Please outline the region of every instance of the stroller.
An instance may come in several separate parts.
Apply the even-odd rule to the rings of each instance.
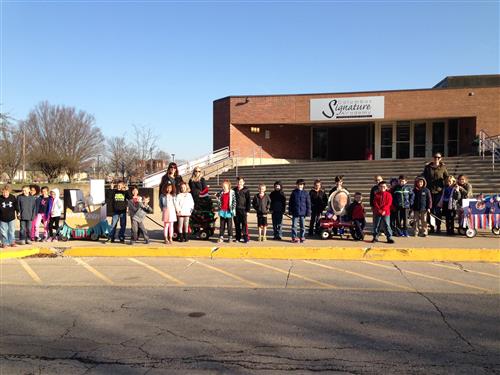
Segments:
[[[215,224],[217,217],[215,213],[216,209],[216,204],[212,199],[208,192],[208,188],[207,188],[200,192],[198,199],[195,200],[195,206],[190,218],[189,232],[195,234],[199,239],[208,240],[215,232]],[[178,229],[176,225],[174,236],[175,237]]]

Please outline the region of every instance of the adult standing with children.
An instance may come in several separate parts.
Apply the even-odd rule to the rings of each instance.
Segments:
[[[208,187],[205,180],[202,176],[202,172],[200,168],[201,167],[195,167],[193,170],[192,175],[189,181],[189,186],[190,192],[195,202],[198,200],[200,192],[204,190]]]
[[[443,162],[441,153],[438,152],[433,155],[433,161],[425,165],[422,175],[427,182],[427,188],[430,190],[432,198],[432,213],[436,218],[436,228],[431,228],[431,232],[434,231],[440,234],[441,221],[442,215],[441,210],[438,206],[443,191],[445,179],[447,178],[449,174],[445,165]]]
[[[182,180],[183,182],[182,176],[179,175],[178,171],[178,167],[176,163],[172,162],[168,165],[167,171],[164,176],[163,176],[159,186],[160,195],[163,190],[164,186],[169,183],[174,185],[175,186],[175,190],[176,192],[180,191],[180,187]]]

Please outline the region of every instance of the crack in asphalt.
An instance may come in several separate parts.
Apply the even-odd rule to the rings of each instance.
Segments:
[[[294,263],[292,259],[291,264],[288,271],[286,279],[285,287],[286,289],[288,284],[291,271],[294,266]]]
[[[422,292],[417,289],[408,277],[404,274],[403,270],[399,267],[393,262],[391,262],[392,264],[400,273],[411,286],[418,295],[419,295],[429,302],[440,315],[442,320],[449,330],[455,333],[456,336],[473,350],[475,350],[475,348],[471,342],[464,337],[462,333],[449,322],[446,316],[436,303],[432,299]]]

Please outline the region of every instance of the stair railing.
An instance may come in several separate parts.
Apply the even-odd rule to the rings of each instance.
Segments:
[[[491,155],[492,170],[495,171],[495,162],[498,162],[500,159],[500,135],[493,136],[489,136],[482,128],[479,133],[479,155],[482,157],[483,161],[490,151]]]
[[[226,147],[216,150],[211,153],[179,165],[178,166],[178,173],[182,176],[189,176],[194,168],[198,167],[204,170],[210,169],[213,174],[213,170],[216,170],[218,176],[218,172],[222,170],[224,166],[221,167],[222,164],[232,164],[234,152],[230,152],[229,147]],[[145,176],[143,180],[143,187],[154,187],[159,185],[163,176],[168,171],[165,169],[158,172]]]

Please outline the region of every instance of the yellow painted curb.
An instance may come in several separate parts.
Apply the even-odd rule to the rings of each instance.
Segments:
[[[65,256],[94,257],[190,257],[245,259],[249,258],[272,259],[312,259],[335,260],[367,260],[390,261],[445,261],[500,262],[500,250],[496,249],[450,248],[363,248],[341,247],[294,247],[290,246],[254,247],[233,247],[227,246],[200,247],[128,246],[87,247],[80,247],[70,248],[63,252]]]
[[[37,254],[41,251],[40,250],[36,248],[30,248],[32,249],[27,249],[12,251],[1,251],[0,254],[0,259],[5,259],[22,258],[33,255]]]

